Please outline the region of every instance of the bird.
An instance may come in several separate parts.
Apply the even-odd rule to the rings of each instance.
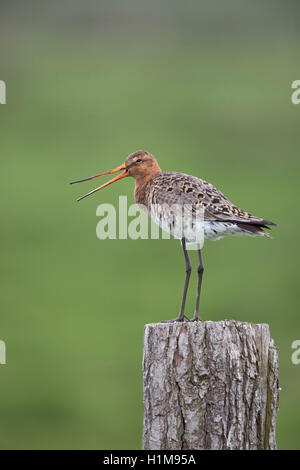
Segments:
[[[135,181],[134,198],[137,205],[147,212],[160,227],[169,232],[176,238],[180,239],[185,259],[185,281],[179,314],[176,318],[164,322],[201,321],[199,314],[200,296],[204,269],[202,257],[203,242],[207,240],[216,241],[226,236],[239,235],[271,237],[266,230],[277,224],[262,218],[256,217],[238,207],[229,201],[224,194],[212,184],[200,178],[187,174],[175,172],[163,172],[156,159],[149,151],[139,150],[128,155],[124,163],[113,169],[87,178],[70,182],[73,184],[91,180],[106,175],[121,172],[119,175],[77,199],[78,202],[111,184],[126,177],[133,177]],[[187,294],[192,268],[188,251],[189,246],[196,246],[198,257],[198,276],[197,293],[194,314],[191,319],[185,315],[185,307]]]

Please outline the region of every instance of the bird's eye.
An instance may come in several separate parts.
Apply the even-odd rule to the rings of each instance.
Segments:
[[[137,163],[141,163],[143,161],[141,159],[137,159],[136,162]]]

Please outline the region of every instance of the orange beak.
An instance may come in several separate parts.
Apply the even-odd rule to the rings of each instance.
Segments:
[[[112,170],[87,178],[80,180],[71,182],[70,184],[73,184],[85,181],[88,181],[101,176],[118,172],[122,170],[126,170],[125,171],[99,187],[91,191],[77,199],[77,201],[79,201],[88,196],[109,185],[125,177],[129,176],[128,171],[126,168],[125,163]]]

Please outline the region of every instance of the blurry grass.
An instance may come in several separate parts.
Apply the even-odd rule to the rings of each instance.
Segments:
[[[133,47],[68,43],[48,42],[41,36],[39,45],[28,39],[9,58],[4,66],[9,91],[8,105],[0,107],[2,155],[2,211],[3,229],[1,233],[1,291],[2,307],[0,336],[7,344],[7,366],[1,367],[0,440],[2,448],[139,448],[141,444],[142,416],[142,337],[144,324],[174,317],[178,311],[183,284],[184,264],[179,244],[175,241],[101,241],[96,238],[96,206],[102,202],[117,203],[119,194],[127,194],[133,202],[133,181],[123,181],[95,197],[78,204],[73,200],[93,185],[68,187],[68,181],[116,166],[132,151],[144,148],[154,153],[163,169],[191,173],[213,182],[236,204],[249,211],[278,223],[273,240],[237,238],[206,244],[204,250],[205,274],[201,307],[203,319],[221,320],[225,318],[270,324],[272,336],[279,347],[281,392],[278,425],[278,448],[299,448],[299,372],[290,362],[292,341],[299,336],[297,247],[299,158],[298,151],[299,110],[290,103],[290,82],[297,77],[295,59],[298,52],[291,43],[261,47],[256,44],[196,47]],[[193,277],[186,312],[192,311],[197,280]]]

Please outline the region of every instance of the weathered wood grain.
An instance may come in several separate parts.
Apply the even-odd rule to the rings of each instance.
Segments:
[[[146,324],[144,335],[143,375],[144,389],[144,414],[143,449],[276,449],[275,430],[276,415],[278,406],[278,355],[267,324],[254,324],[231,321],[216,322],[206,322]]]

